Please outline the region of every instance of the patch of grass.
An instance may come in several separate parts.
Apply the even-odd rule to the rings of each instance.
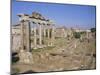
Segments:
[[[67,43],[66,38],[60,38],[55,40],[55,45],[59,47],[65,46]]]

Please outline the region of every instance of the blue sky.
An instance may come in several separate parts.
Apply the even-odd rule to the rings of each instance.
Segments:
[[[88,29],[92,27],[95,27],[96,17],[96,8],[95,6],[77,5],[67,4],[63,4],[47,3],[43,3],[29,2],[25,2],[21,1],[23,2],[17,1],[17,2],[13,0],[12,5],[12,24],[14,25],[18,23],[19,23],[17,14],[22,13],[31,14],[29,15],[33,14],[31,13],[35,11],[40,13],[45,17],[49,19],[51,19],[55,22],[56,26],[61,26],[72,27],[76,27],[86,29]]]

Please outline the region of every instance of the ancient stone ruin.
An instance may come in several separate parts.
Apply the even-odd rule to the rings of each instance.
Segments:
[[[55,35],[54,37],[55,28],[54,24],[51,20],[47,19],[46,19],[40,14],[36,12],[33,12],[32,15],[24,14],[18,14],[19,19],[20,23],[19,26],[20,24],[19,30],[20,28],[19,35],[19,39],[20,37],[19,43],[20,41],[19,48],[20,46],[18,53],[19,51],[19,56],[21,64],[22,63],[31,63],[29,62],[33,61],[32,55],[31,53],[32,49],[44,48],[45,47],[52,46],[54,45]],[[16,36],[15,34],[14,36]],[[17,35],[18,37],[18,34]],[[14,40],[14,37],[13,38]]]
[[[43,17],[40,13],[34,12],[33,11],[32,15],[24,14],[18,14],[19,20],[19,24],[14,26],[13,24],[12,29],[12,54],[14,51],[18,53],[19,60],[17,63],[13,64],[13,68],[17,68],[20,70],[19,73],[23,73],[28,71],[39,72],[47,72],[54,71],[71,70],[91,69],[95,68],[95,56],[96,58],[95,49],[95,39],[91,36],[93,33],[92,34],[90,30],[84,30],[72,28],[60,27],[56,27],[56,26],[53,21],[50,20]],[[74,37],[74,32],[78,33],[80,36],[78,39]],[[86,41],[89,40],[90,40],[90,42]]]
[[[34,42],[32,45],[34,49],[46,47],[44,46],[53,46],[53,42],[55,38],[54,33],[54,23],[50,20],[46,19],[40,14],[36,12],[33,12],[31,16],[26,14],[19,14],[18,17],[19,15],[21,33],[21,50],[31,51],[31,45],[30,41],[31,43],[31,38],[35,40],[33,40]],[[32,37],[30,37],[31,34]],[[47,41],[44,40],[47,39]]]

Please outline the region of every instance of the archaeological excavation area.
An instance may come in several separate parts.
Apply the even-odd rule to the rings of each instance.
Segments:
[[[41,14],[37,12],[33,12],[31,15],[25,14],[20,14],[16,15],[19,17],[19,23],[16,25],[12,25],[11,28],[11,54],[12,52],[11,60],[12,64],[11,68],[12,70],[12,74],[25,73],[34,73],[47,72],[64,71],[82,70],[86,70],[95,69],[96,67],[96,32],[93,28],[86,30],[81,29],[77,28],[68,28],[63,26],[61,27],[57,26],[56,22],[50,19],[46,18]]]

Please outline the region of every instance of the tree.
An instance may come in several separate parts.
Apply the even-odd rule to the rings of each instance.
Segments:
[[[91,32],[95,32],[96,30],[96,28],[91,28]]]
[[[77,37],[77,39],[81,37],[81,33],[79,32],[74,32],[73,34],[76,39]]]

